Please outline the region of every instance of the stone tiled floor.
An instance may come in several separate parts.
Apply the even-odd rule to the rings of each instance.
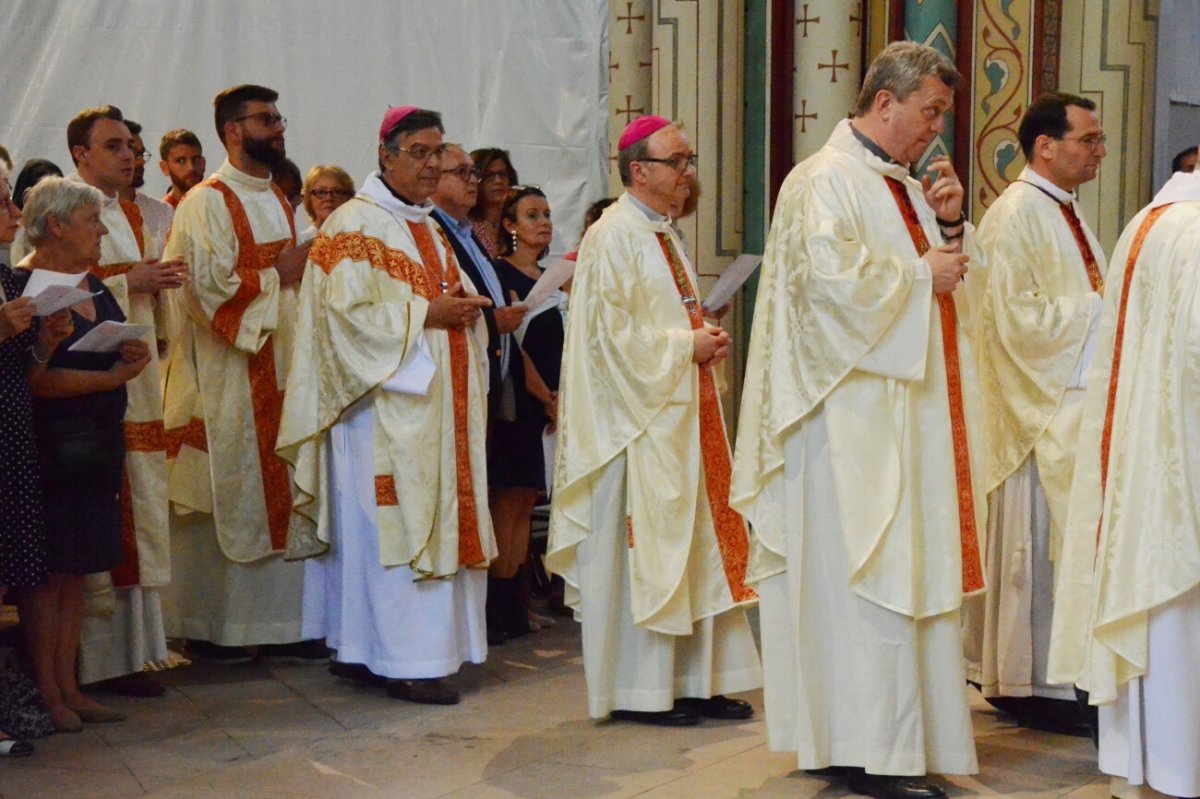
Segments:
[[[193,665],[164,675],[171,688],[160,700],[111,698],[111,704],[128,713],[131,721],[38,741],[38,753],[29,759],[0,761],[0,796],[4,799],[106,799],[110,797],[314,799],[461,797],[596,799],[600,797],[787,799],[835,799],[846,792],[796,771],[790,755],[769,752],[765,745],[760,692],[746,696],[760,710],[759,719],[746,723],[714,723],[684,730],[660,730],[624,724],[593,724],[587,720],[577,625],[561,621],[558,627],[493,650],[486,666],[465,668],[456,679],[464,700],[455,707],[418,706],[389,699],[381,692],[335,680],[321,667],[276,664],[264,661],[237,666]],[[979,700],[973,707],[981,774],[945,779],[951,796],[1107,799],[1107,781],[1097,772],[1091,742],[1019,729]]]

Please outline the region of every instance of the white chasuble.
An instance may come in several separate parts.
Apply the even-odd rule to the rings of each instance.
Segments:
[[[287,466],[274,454],[295,320],[295,286],[281,287],[273,265],[279,252],[294,241],[291,210],[269,181],[247,175],[226,162],[214,176],[191,191],[178,206],[165,256],[183,258],[191,267],[192,281],[183,289],[187,315],[178,341],[172,344],[165,389],[165,419],[171,463],[170,483],[171,500],[178,512],[198,512],[212,515],[221,550],[229,560],[246,564],[284,551],[291,501]]]
[[[988,279],[980,325],[980,370],[986,422],[987,481],[990,511],[985,566],[992,591],[973,602],[966,617],[965,635],[969,675],[986,696],[1043,696],[1072,699],[1072,689],[1047,687],[1044,668],[1050,628],[1034,624],[1035,618],[1050,619],[1053,589],[1044,577],[1056,559],[1066,518],[1083,394],[1094,344],[1107,264],[1098,242],[1081,217],[1073,196],[1027,167],[988,210],[979,227],[977,241],[987,255]]]
[[[1188,437],[1200,411],[1191,399],[1200,383],[1200,368],[1188,358],[1200,334],[1200,312],[1190,296],[1197,284],[1196,256],[1200,245],[1200,178],[1178,174],[1127,227],[1116,247],[1080,431],[1079,450],[1056,589],[1050,680],[1075,684],[1090,692],[1093,705],[1112,702],[1120,685],[1146,672],[1146,613],[1200,584],[1200,482],[1189,478],[1200,469],[1200,447]],[[1163,203],[1179,185],[1197,189],[1194,198]]]
[[[696,278],[667,220],[653,221],[624,194],[587,233],[578,255],[565,340],[559,410],[558,446],[547,563],[567,581],[567,602],[577,608],[583,575],[577,558],[579,546],[592,534],[597,481],[604,468],[620,455],[626,469],[625,507],[616,510],[624,518],[633,623],[646,630],[672,636],[691,635],[695,622],[757,599],[745,583],[747,540],[743,523],[728,507],[729,452],[713,376],[693,363],[693,334]],[[700,516],[696,508],[702,499],[710,512]]]
[[[950,295],[934,295],[925,250],[942,242],[934,214],[905,168],[870,153],[843,120],[822,150],[796,167],[784,182],[767,242],[746,372],[733,478],[733,505],[752,522],[752,575],[761,582],[768,735],[773,748],[797,751],[801,768],[854,764],[882,774],[971,773],[977,769],[967,707],[958,614],[964,595],[984,589],[980,552],[985,519],[982,436],[973,334],[985,268],[967,224],[964,245],[972,260],[966,282]],[[871,686],[889,685],[884,696]]]
[[[330,508],[328,433],[353,404],[363,401],[373,420],[373,468],[380,565],[409,567],[418,579],[455,576],[461,567],[484,568],[497,555],[487,504],[485,437],[487,376],[486,331],[481,319],[471,329],[450,331],[424,327],[429,301],[458,281],[473,295],[476,290],[458,268],[444,233],[429,217],[433,205],[409,206],[395,198],[375,173],[359,195],[337,210],[326,222],[312,247],[300,298],[295,357],[278,444],[280,454],[293,465],[296,490],[288,557],[303,558],[323,555],[335,541]]]

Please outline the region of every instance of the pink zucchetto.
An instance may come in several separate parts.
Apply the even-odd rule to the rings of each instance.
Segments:
[[[379,133],[379,137],[381,141],[385,140],[388,136],[404,118],[420,109],[414,106],[404,106],[400,107],[391,107],[386,111],[381,124]]]
[[[646,115],[635,119],[626,126],[618,141],[618,149],[622,150],[650,136],[659,130],[672,124],[669,120],[663,117],[654,115]]]

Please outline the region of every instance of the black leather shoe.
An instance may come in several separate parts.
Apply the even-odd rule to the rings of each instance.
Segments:
[[[685,707],[676,705],[672,710],[655,712],[624,710],[614,710],[610,715],[611,720],[618,721],[626,721],[655,726],[673,727],[694,726],[700,723],[700,715]]]
[[[508,636],[506,632],[500,629],[496,629],[488,628],[486,631],[488,646],[498,646],[502,645],[508,641]]]
[[[184,647],[188,655],[219,663],[229,665],[247,663],[253,660],[253,655],[243,647],[225,646],[202,640],[186,640]]]
[[[265,644],[258,647],[257,654],[262,657],[269,657],[285,662],[303,664],[323,664],[329,661],[332,651],[325,643],[323,639],[311,639],[287,644]]]
[[[945,799],[946,795],[944,790],[926,777],[914,776],[893,776],[862,773],[847,775],[846,784],[851,791],[880,799]]]
[[[458,691],[435,678],[411,679],[387,680],[387,692],[390,697],[423,704],[451,705],[458,704],[460,697]]]
[[[841,766],[829,766],[818,769],[805,769],[805,774],[815,777],[833,780],[843,779],[851,775],[864,773],[864,769],[859,767]]]
[[[372,686],[384,686],[387,682],[386,678],[376,674],[363,664],[337,662],[330,662],[328,669],[330,674],[340,678]]]
[[[683,697],[676,700],[676,707],[684,707],[702,717],[721,720],[742,720],[750,718],[754,715],[753,707],[747,702],[741,700],[731,699],[721,694],[708,698]]]

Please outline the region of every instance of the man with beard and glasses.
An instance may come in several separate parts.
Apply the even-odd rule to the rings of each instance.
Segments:
[[[147,150],[141,136],[142,125],[126,118],[125,122],[132,135],[134,151],[133,156],[133,171],[131,184],[121,189],[121,199],[135,203],[142,214],[146,229],[153,240],[159,252],[163,249],[173,216],[173,207],[140,191],[145,184],[145,165],[151,154]]]
[[[164,176],[171,180],[171,188],[162,200],[173,209],[177,207],[185,194],[192,188],[203,180],[206,164],[199,138],[191,131],[182,128],[170,131],[164,135],[160,142],[159,150],[160,158],[159,166]]]
[[[288,468],[274,453],[292,344],[297,292],[308,249],[296,246],[292,210],[271,180],[271,168],[285,158],[285,121],[276,108],[277,91],[246,84],[221,92],[214,101],[216,130],[229,155],[218,171],[187,194],[178,206],[166,253],[192,264],[193,280],[185,294],[185,317],[169,358],[165,397],[171,499],[176,510],[172,532],[173,585],[167,623],[171,634],[187,638],[190,653],[226,662],[247,660],[246,646],[260,645],[259,653],[319,661],[327,655],[323,644],[300,641],[304,565],[283,560],[291,505]]]

